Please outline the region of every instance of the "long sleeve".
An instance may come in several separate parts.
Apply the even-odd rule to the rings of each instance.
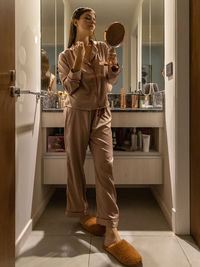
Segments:
[[[75,47],[73,45],[65,50],[59,55],[58,64],[58,69],[61,82],[64,88],[68,95],[68,97],[65,103],[66,106],[76,109],[85,110],[93,110],[109,106],[107,91],[112,89],[112,85],[111,84],[115,83],[118,75],[120,71],[118,68],[114,69],[109,66],[98,64],[101,62],[107,61],[108,49],[107,45],[101,41],[95,41],[91,40],[91,52],[89,60],[86,58],[83,62],[80,71],[74,72],[73,71],[74,62],[75,58],[74,51]]]
[[[63,52],[59,55],[58,64],[59,77],[64,88],[68,93],[70,95],[71,95],[79,88],[81,77],[81,70],[73,73],[67,61],[66,56]]]

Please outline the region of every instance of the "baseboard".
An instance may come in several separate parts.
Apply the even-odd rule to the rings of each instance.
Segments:
[[[160,207],[165,217],[171,228],[172,229],[173,229],[172,224],[172,214],[165,204],[163,200],[160,195],[154,187],[151,187],[152,192]]]
[[[50,189],[41,203],[38,207],[34,214],[32,216],[32,230],[36,224],[41,216],[50,200],[56,189],[55,186],[54,188],[50,188]]]
[[[56,188],[50,188],[50,189],[41,203],[32,217],[28,222],[21,233],[17,239],[15,243],[15,257],[17,258],[21,249],[32,231],[32,230],[36,224],[40,217],[44,211]]]
[[[21,249],[26,241],[32,230],[32,219],[30,219],[19,236],[16,241],[15,244],[15,257],[17,258]]]

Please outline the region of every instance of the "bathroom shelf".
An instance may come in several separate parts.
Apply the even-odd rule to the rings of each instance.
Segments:
[[[114,158],[119,157],[152,157],[161,157],[161,153],[156,151],[145,152],[139,151],[113,151],[113,154]],[[43,157],[51,157],[56,158],[54,157],[61,158],[66,158],[66,153],[64,152],[45,152],[47,153],[43,153]],[[86,158],[88,158],[92,157],[91,151],[86,153]]]

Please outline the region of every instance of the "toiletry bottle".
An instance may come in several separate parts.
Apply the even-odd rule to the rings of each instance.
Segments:
[[[126,108],[126,97],[125,90],[123,87],[121,90],[121,108]]]
[[[136,94],[132,94],[134,95],[131,95],[131,99],[132,109],[134,109],[138,107],[138,98]]]
[[[124,108],[124,88],[122,88],[121,91],[121,103],[120,107],[123,108]]]
[[[117,144],[116,133],[115,129],[114,128],[112,133],[113,145],[113,150],[115,148]]]
[[[127,97],[124,89],[123,99],[124,97],[123,104],[123,108],[126,108],[126,102],[127,98],[126,100]]]
[[[139,108],[143,107],[141,105],[142,95],[142,91],[140,89],[138,92],[138,108]]]
[[[138,132],[139,146],[139,150],[142,151],[142,132],[140,131]]]
[[[132,151],[136,151],[137,149],[137,139],[136,128],[134,128],[131,135],[131,149]]]

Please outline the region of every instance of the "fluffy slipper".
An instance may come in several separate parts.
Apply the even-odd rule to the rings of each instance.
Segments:
[[[96,217],[94,216],[92,216],[83,223],[80,223],[83,228],[89,232],[97,236],[101,236],[105,233],[106,229],[106,227],[102,225],[96,223]]]
[[[123,239],[118,242],[110,245],[111,246],[107,246],[103,245],[103,248],[116,258],[119,262],[127,266],[137,266],[142,263],[142,258],[141,256],[135,248],[129,243],[125,240]]]

